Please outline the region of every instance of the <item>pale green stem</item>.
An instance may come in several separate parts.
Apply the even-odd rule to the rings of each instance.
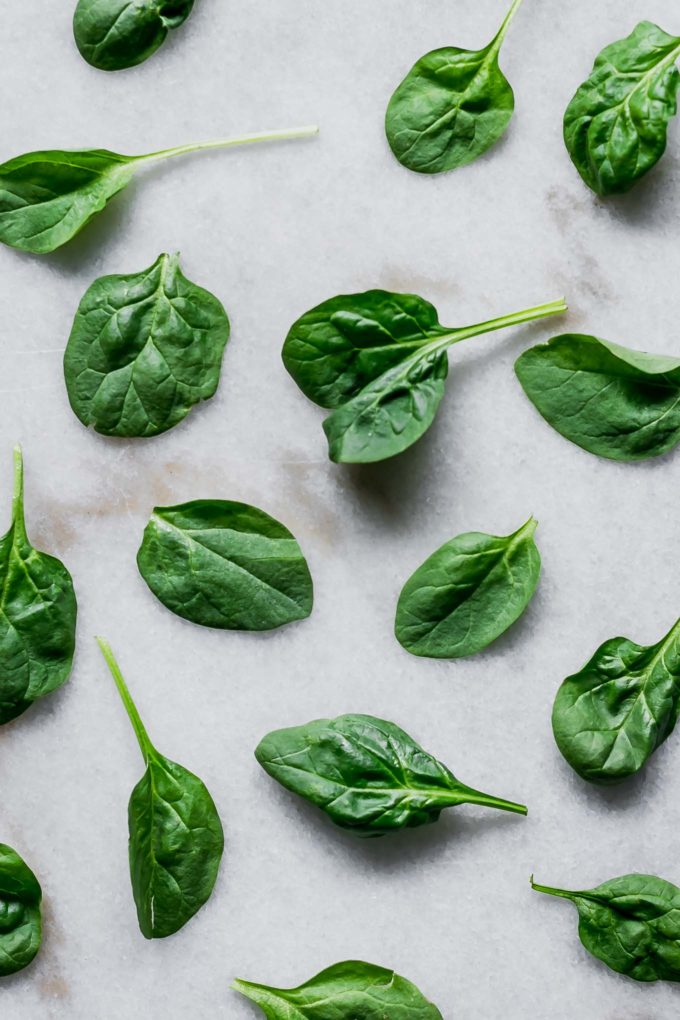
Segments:
[[[316,126],[305,126],[300,128],[285,129],[239,136],[223,140],[210,142],[189,144],[155,152],[133,158],[138,162],[158,160],[206,150],[227,148],[252,144],[310,137],[317,135],[320,129]]]
[[[492,44],[492,48],[496,53],[499,50],[504,40],[509,27],[523,0],[513,0],[512,4]]]
[[[535,883],[532,874],[530,881],[532,889],[545,894],[565,898],[571,900],[577,893],[545,886]]]
[[[98,636],[96,639],[113,677],[138,741],[141,750],[146,763],[155,751],[132,698],[110,646],[104,638]]]
[[[12,519],[15,529],[19,531],[22,537],[26,537],[24,510],[24,475],[22,451],[20,446],[16,445],[13,452],[14,460],[14,484],[12,506]]]
[[[567,306],[563,298],[555,301],[503,316],[484,322],[460,329],[454,330],[433,342],[429,350],[433,351],[445,349],[463,340],[512,326],[530,322],[554,315],[562,314],[567,311]]]
[[[461,791],[464,797],[458,803],[471,803],[480,805],[485,807],[494,808],[510,812],[524,815],[528,815],[528,809],[524,805],[486,794],[468,787],[463,786]]]

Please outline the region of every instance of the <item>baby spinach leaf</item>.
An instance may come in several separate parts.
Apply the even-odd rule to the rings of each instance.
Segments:
[[[233,981],[232,987],[259,1006],[269,1020],[364,1020],[442,1020],[441,1013],[412,983],[390,970],[360,961],[347,961],[331,966],[297,988],[282,989],[240,980]]]
[[[332,461],[350,463],[369,463],[396,456],[417,441],[431,425],[443,396],[448,369],[447,348],[462,340],[566,311],[565,301],[556,301],[468,327],[450,328],[441,326],[434,306],[418,296],[374,290],[359,294],[337,296],[310,310],[294,323],[285,340],[282,353],[284,365],[303,392],[318,405],[332,410],[323,424]]]
[[[666,148],[668,124],[677,112],[676,98],[680,81],[680,75],[675,63],[680,55],[680,38],[669,35],[651,22],[640,22],[630,35],[606,47],[597,58],[590,76],[579,88],[568,106],[564,118],[564,140],[572,160],[583,180],[597,194],[604,196],[627,191],[658,162]]]
[[[105,435],[133,437],[159,435],[183,420],[195,404],[212,397],[217,389],[223,353],[229,337],[229,320],[220,302],[212,294],[187,280],[179,269],[179,255],[162,254],[152,266],[141,273],[102,277],[93,282],[80,303],[64,357],[64,371],[70,405],[82,423]]]
[[[145,61],[163,44],[169,31],[180,26],[190,16],[195,0],[79,0],[74,16],[73,26],[75,41],[82,56],[92,66],[109,71],[131,67]]]
[[[18,446],[14,452],[14,492],[10,530],[0,539],[0,724],[8,722],[20,715],[35,701],[52,692],[65,683],[70,675],[75,648],[77,605],[71,577],[64,565],[55,558],[34,548],[27,538],[24,514],[23,458]]]
[[[406,650],[417,656],[450,659],[474,654],[493,642],[522,615],[536,590],[540,573],[541,559],[533,537],[538,522],[532,516],[518,531],[505,538],[475,532],[461,534],[443,545],[422,564],[405,584],[398,601],[395,626],[396,637]]]
[[[525,351],[515,363],[516,374],[526,394],[547,422],[566,438],[591,453],[618,461],[634,461],[660,455],[673,448],[680,440],[680,359],[634,351],[592,336],[566,333]]]
[[[112,198],[129,184],[137,170],[148,163],[202,150],[271,141],[306,137],[317,133],[317,127],[300,128],[238,137],[219,142],[186,145],[141,156],[125,156],[102,149],[76,151],[60,150],[38,151],[19,156],[0,165],[0,242],[28,252],[40,254],[53,251],[69,241],[98,213],[102,211]]]
[[[385,124],[388,142],[396,158],[407,168],[420,173],[433,174],[455,169],[471,163],[497,142],[506,131],[514,110],[514,92],[499,67],[499,53],[510,23],[523,0],[514,0],[498,33],[489,45],[479,51],[470,51],[456,47],[446,47],[432,51],[419,59],[395,91],[388,105]]]
[[[526,815],[527,807],[479,792],[459,782],[446,766],[425,751],[406,733],[393,723],[367,715],[350,714],[331,719],[316,720],[302,726],[274,731],[264,738],[255,751],[256,758],[265,771],[287,789],[303,797],[324,811],[336,825],[363,837],[378,837],[406,827],[416,827],[437,821],[443,809],[467,802]]]
[[[145,774],[132,792],[128,808],[130,876],[140,929],[147,939],[168,937],[182,928],[209,899],[215,884],[224,847],[223,829],[212,797],[201,780],[182,766],[162,756],[151,743],[110,647],[104,639],[98,638],[98,642],[115,682],[138,741],[146,766]]]
[[[650,982],[658,980],[680,981],[680,888],[653,875],[631,874],[612,879],[591,890],[574,892],[540,885],[531,880],[532,888],[542,893],[571,900],[579,911],[579,938],[586,949],[613,970],[639,981]]]
[[[259,631],[272,629],[310,616],[313,602],[312,581],[306,561],[296,540],[287,528],[261,510],[243,503],[218,500],[199,500],[176,506],[155,508],[146,529],[137,558],[139,570],[151,590],[168,609],[191,622],[214,628]]]
[[[552,713],[553,732],[561,753],[578,774],[588,781],[600,784],[616,783],[638,772],[674,729],[680,710],[680,619],[665,637],[648,648],[621,637],[606,641],[579,673],[565,679],[558,691]]]
[[[39,950],[42,936],[41,909],[42,890],[34,874],[18,854],[6,844],[0,844],[0,977],[8,976],[22,970],[32,962]]]

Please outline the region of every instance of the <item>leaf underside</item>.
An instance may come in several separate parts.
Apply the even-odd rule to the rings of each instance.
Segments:
[[[197,624],[224,629],[269,630],[309,616],[313,600],[312,581],[306,561],[295,538],[284,526],[262,511],[245,504],[218,500],[200,500],[174,507],[156,508],[147,526],[137,559],[140,572],[153,592],[168,609]]]

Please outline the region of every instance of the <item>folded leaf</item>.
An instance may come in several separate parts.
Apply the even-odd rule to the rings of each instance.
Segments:
[[[526,394],[548,423],[566,438],[592,453],[615,460],[632,461],[661,455],[674,447],[680,440],[680,359],[634,351],[592,336],[565,333],[530,349],[520,356],[515,365],[516,374]]]

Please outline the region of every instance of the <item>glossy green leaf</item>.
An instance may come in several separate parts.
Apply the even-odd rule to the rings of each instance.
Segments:
[[[151,743],[109,645],[99,637],[99,645],[110,669],[138,741],[146,766],[145,774],[132,792],[128,808],[130,876],[140,929],[147,939],[168,937],[182,928],[209,899],[215,884],[224,847],[223,829],[212,797],[201,780],[182,766],[162,756]]]
[[[297,988],[283,989],[240,980],[235,981],[231,986],[259,1006],[268,1020],[442,1020],[441,1014],[412,983],[390,970],[360,961],[348,961],[331,966]]]
[[[303,392],[318,405],[332,410],[323,425],[331,459],[336,462],[369,463],[396,456],[417,441],[431,425],[443,396],[448,372],[447,348],[460,341],[506,327],[565,312],[567,306],[561,300],[464,328],[441,327],[435,307],[418,296],[374,290],[359,294],[338,296],[313,308],[293,324],[284,343],[282,355],[285,366]]]
[[[79,0],[75,11],[73,26],[75,41],[82,56],[92,66],[109,71],[132,67],[148,59],[164,42],[169,31],[180,26],[190,16],[195,0]]]
[[[516,374],[526,394],[547,422],[566,438],[592,453],[618,461],[633,461],[661,455],[674,447],[680,440],[680,359],[634,351],[592,336],[573,334],[565,334],[525,351],[515,363]]]
[[[0,977],[8,976],[22,970],[32,962],[40,948],[42,935],[41,910],[42,891],[37,879],[31,870],[16,852],[5,844],[0,844]]]
[[[493,642],[522,615],[536,590],[540,573],[541,559],[533,537],[538,523],[531,517],[518,531],[505,538],[476,532],[461,534],[443,545],[422,564],[405,584],[398,601],[395,626],[396,637],[406,650],[417,656],[450,659],[475,654]]]
[[[310,616],[313,602],[313,586],[307,563],[295,538],[283,525],[259,509],[242,503],[218,500],[200,500],[176,506],[155,508],[147,527],[137,558],[139,570],[152,591],[168,609],[191,622],[215,628],[259,631],[272,629]]]
[[[90,286],[79,305],[64,357],[65,378],[70,405],[82,423],[105,435],[132,437],[159,435],[183,420],[194,405],[213,396],[218,386],[223,353],[229,337],[229,321],[221,303],[212,294],[186,279],[179,268],[179,255],[161,255],[150,268],[138,274],[101,277]]]
[[[542,893],[571,900],[579,911],[579,938],[586,949],[613,970],[639,981],[652,982],[657,980],[680,981],[680,889],[671,883],[652,875],[630,874],[610,880],[591,890],[575,892],[538,885],[532,880],[532,888]]]
[[[23,713],[33,702],[55,690],[67,681],[71,671],[74,653],[77,607],[71,576],[63,564],[55,558],[34,548],[27,537],[24,515],[23,465],[20,448],[14,452],[15,480],[11,528],[0,540],[0,723],[6,723]]]
[[[304,137],[316,134],[318,129],[311,127],[243,136],[219,142],[188,145],[140,156],[127,156],[100,149],[76,151],[58,150],[32,152],[12,159],[0,165],[0,242],[25,251],[38,254],[51,252],[71,240],[97,213],[101,212],[112,198],[129,184],[138,169],[152,162],[201,150]]]
[[[599,784],[616,783],[638,772],[674,729],[680,710],[680,620],[657,644],[646,647],[620,637],[606,641],[580,672],[567,678],[558,690],[552,713],[553,732],[560,751],[575,771],[584,779]]]
[[[564,119],[564,139],[571,158],[585,183],[595,192],[603,196],[627,191],[658,162],[666,148],[668,123],[678,111],[676,99],[680,81],[680,75],[675,63],[680,55],[680,38],[669,35],[651,22],[640,22],[630,35],[606,47],[597,58],[590,76],[579,88],[566,111]]]
[[[434,50],[419,59],[392,95],[387,109],[385,125],[388,142],[396,158],[410,170],[427,174],[434,174],[462,167],[474,161],[498,141],[506,131],[514,111],[514,96],[512,88],[499,67],[499,53],[510,23],[522,0],[513,0],[512,6],[497,35],[489,45],[478,51],[449,47]]]
[[[406,733],[393,723],[372,716],[355,714],[314,721],[302,726],[275,731],[267,735],[256,748],[255,756],[266,772],[285,787],[323,810],[335,824],[362,837],[381,836],[400,829],[420,826],[437,821],[443,809],[467,803],[524,814],[528,812],[524,806],[479,792],[459,782],[446,766],[425,751]]]

